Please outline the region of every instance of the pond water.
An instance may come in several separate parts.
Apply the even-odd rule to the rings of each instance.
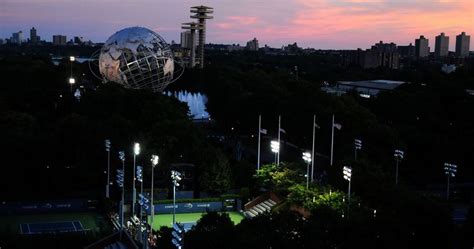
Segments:
[[[67,57],[52,57],[51,56],[51,60],[54,65],[58,66],[63,59]],[[75,58],[77,62],[82,63],[90,61],[93,61],[94,59],[86,57],[77,57]],[[69,61],[69,57],[66,58],[68,58]]]
[[[163,93],[169,96],[173,96],[179,100],[179,101],[187,103],[188,107],[189,107],[190,113],[193,119],[206,119],[211,118],[209,114],[206,110],[207,97],[205,94],[199,93],[195,93],[184,91],[172,92],[167,92]]]

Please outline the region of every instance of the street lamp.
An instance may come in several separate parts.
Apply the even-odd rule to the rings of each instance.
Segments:
[[[72,94],[72,90],[74,83],[75,85],[75,79],[71,76],[69,79],[70,89],[70,90]]]
[[[352,168],[347,166],[344,166],[343,169],[343,175],[344,179],[348,181],[349,182],[348,187],[348,203],[350,203],[350,198],[351,184]]]
[[[280,145],[278,141],[274,140],[272,140],[271,143],[271,150],[274,154],[275,152],[275,164],[277,161],[277,156],[279,152],[280,148]]]
[[[119,158],[122,162],[122,170],[117,169],[117,182],[122,191],[121,195],[120,214],[120,221],[121,229],[123,229],[124,217],[124,181],[125,159],[125,155],[124,151],[119,151]]]
[[[396,173],[395,182],[397,186],[398,183],[398,168],[399,164],[402,160],[404,157],[404,152],[400,150],[396,149],[394,152],[394,155],[396,163]]]
[[[455,176],[457,172],[457,165],[452,164],[448,163],[444,163],[445,174],[447,175],[447,186],[446,199],[449,200],[450,186],[450,177],[455,177]]]
[[[357,151],[360,150],[361,150],[362,146],[362,141],[359,139],[354,139],[354,157],[356,161],[357,159]]]
[[[133,177],[132,198],[132,217],[134,217],[135,212],[136,194],[135,180],[136,180],[135,176],[136,166],[136,156],[140,154],[140,144],[138,143],[134,143],[134,149],[133,147],[134,152],[133,163]]]
[[[152,165],[151,182],[151,205],[150,203],[151,209],[151,227],[153,227],[154,215],[154,201],[153,203],[154,195],[154,170],[155,166],[159,163],[159,157],[156,155],[152,155],[151,160]]]
[[[111,143],[109,139],[106,139],[105,142],[105,149],[107,153],[107,176],[106,193],[106,198],[109,198],[109,194],[110,178],[110,153]]]
[[[309,167],[312,160],[311,155],[311,153],[307,152],[303,152],[302,156],[303,160],[307,163],[307,167],[306,180],[307,180],[306,185],[306,189],[310,188],[309,187]]]
[[[182,180],[181,175],[182,174],[176,171],[172,170],[171,173],[171,177],[173,184],[173,225],[176,224],[175,219],[176,200],[176,187],[180,186],[179,185],[179,181],[181,181]]]

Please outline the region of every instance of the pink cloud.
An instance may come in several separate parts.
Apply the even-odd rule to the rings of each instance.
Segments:
[[[249,16],[228,16],[224,22],[219,22],[215,24],[218,28],[223,29],[233,29],[235,28],[247,26],[255,24],[259,21],[257,17]]]

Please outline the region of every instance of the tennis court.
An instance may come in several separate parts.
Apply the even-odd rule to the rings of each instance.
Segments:
[[[176,221],[184,225],[185,230],[189,230],[192,226],[196,224],[196,223],[205,213],[176,213]],[[153,229],[158,230],[162,226],[172,227],[173,214],[159,214],[154,216]],[[240,223],[244,218],[244,216],[238,212],[226,212],[229,216],[233,223],[236,224]]]
[[[106,219],[101,215],[95,212],[77,212],[73,213],[60,213],[38,214],[7,215],[0,215],[0,233],[7,234],[12,234],[16,233],[23,234],[34,234],[38,232],[45,231],[41,233],[48,233],[47,230],[52,230],[49,232],[62,231],[87,231],[91,231],[96,232],[100,230],[100,228],[109,229]]]
[[[51,233],[74,232],[78,232],[85,231],[80,221],[68,221],[66,222],[52,222],[30,223],[22,223],[20,226],[21,234],[36,234]]]

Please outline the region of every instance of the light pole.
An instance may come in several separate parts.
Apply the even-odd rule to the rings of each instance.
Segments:
[[[138,165],[136,169],[137,181],[139,181],[141,186],[140,193],[141,196],[143,196],[143,167]],[[142,205],[140,205],[140,222],[142,222]]]
[[[445,174],[447,175],[447,185],[446,198],[449,202],[450,186],[450,177],[455,177],[455,176],[457,172],[457,165],[456,165],[449,163],[444,163]]]
[[[151,160],[152,165],[151,180],[151,205],[150,203],[151,209],[151,227],[153,227],[154,217],[154,201],[153,203],[154,197],[154,169],[159,162],[159,157],[156,155],[152,155]]]
[[[354,159],[356,162],[357,158],[357,151],[360,150],[361,150],[362,146],[362,141],[359,139],[354,139]]]
[[[70,77],[69,81],[71,89],[70,88],[72,94],[72,87],[74,83],[75,85],[75,79],[73,78],[72,67],[75,60],[75,57],[74,56],[70,56],[69,58],[70,64]],[[72,78],[72,83],[71,81]]]
[[[277,163],[277,156],[279,152],[280,146],[279,142],[274,140],[272,141],[271,142],[271,150],[274,154],[275,152],[275,163]]]
[[[398,172],[399,164],[402,160],[404,157],[404,152],[400,150],[396,149],[394,152],[394,155],[396,163],[396,171],[395,180],[396,186],[398,183]]]
[[[105,142],[105,149],[107,153],[107,176],[106,193],[106,198],[109,198],[109,194],[110,178],[110,153],[111,143],[109,139],[106,139]]]
[[[142,166],[137,165],[136,169],[136,173],[137,181],[139,181],[141,186],[139,197],[139,201],[138,202],[140,207],[139,210],[139,236],[141,239],[143,235],[142,233],[143,215],[143,209],[142,211],[143,205],[143,170]]]
[[[148,249],[148,244],[147,240],[148,236],[148,232],[146,220],[144,223],[140,218],[140,220],[139,234],[142,241],[142,248],[146,249],[147,247]],[[146,210],[147,210],[151,207],[148,205],[150,201],[149,200],[143,193],[140,193],[139,196],[139,201],[140,209],[142,212],[142,208]]]
[[[307,152],[303,152],[302,157],[304,161],[305,161],[307,165],[306,182],[306,189],[310,188],[309,187],[309,177],[310,173],[309,170],[310,164],[312,160],[311,153]]]
[[[176,187],[180,186],[179,185],[179,181],[183,178],[181,178],[181,173],[180,173],[176,171],[172,170],[171,173],[171,177],[173,184],[173,225],[176,224],[175,218],[176,202]]]
[[[69,78],[70,90],[71,94],[73,90],[73,88],[72,90],[74,83],[75,85],[75,79],[72,77]]]
[[[136,156],[140,154],[140,144],[138,143],[134,143],[134,149],[133,147],[134,152],[133,163],[133,177],[132,182],[133,180],[132,191],[132,218],[134,217],[135,213],[136,194],[136,188],[135,183],[136,177],[135,179],[136,163]]]
[[[119,151],[119,158],[122,162],[122,170],[117,169],[117,182],[122,191],[121,195],[120,212],[120,221],[121,229],[123,229],[124,221],[124,180],[125,160],[125,155],[124,151]]]
[[[343,169],[343,175],[344,179],[348,181],[348,203],[350,203],[350,199],[351,185],[352,168],[347,166],[344,166]]]

